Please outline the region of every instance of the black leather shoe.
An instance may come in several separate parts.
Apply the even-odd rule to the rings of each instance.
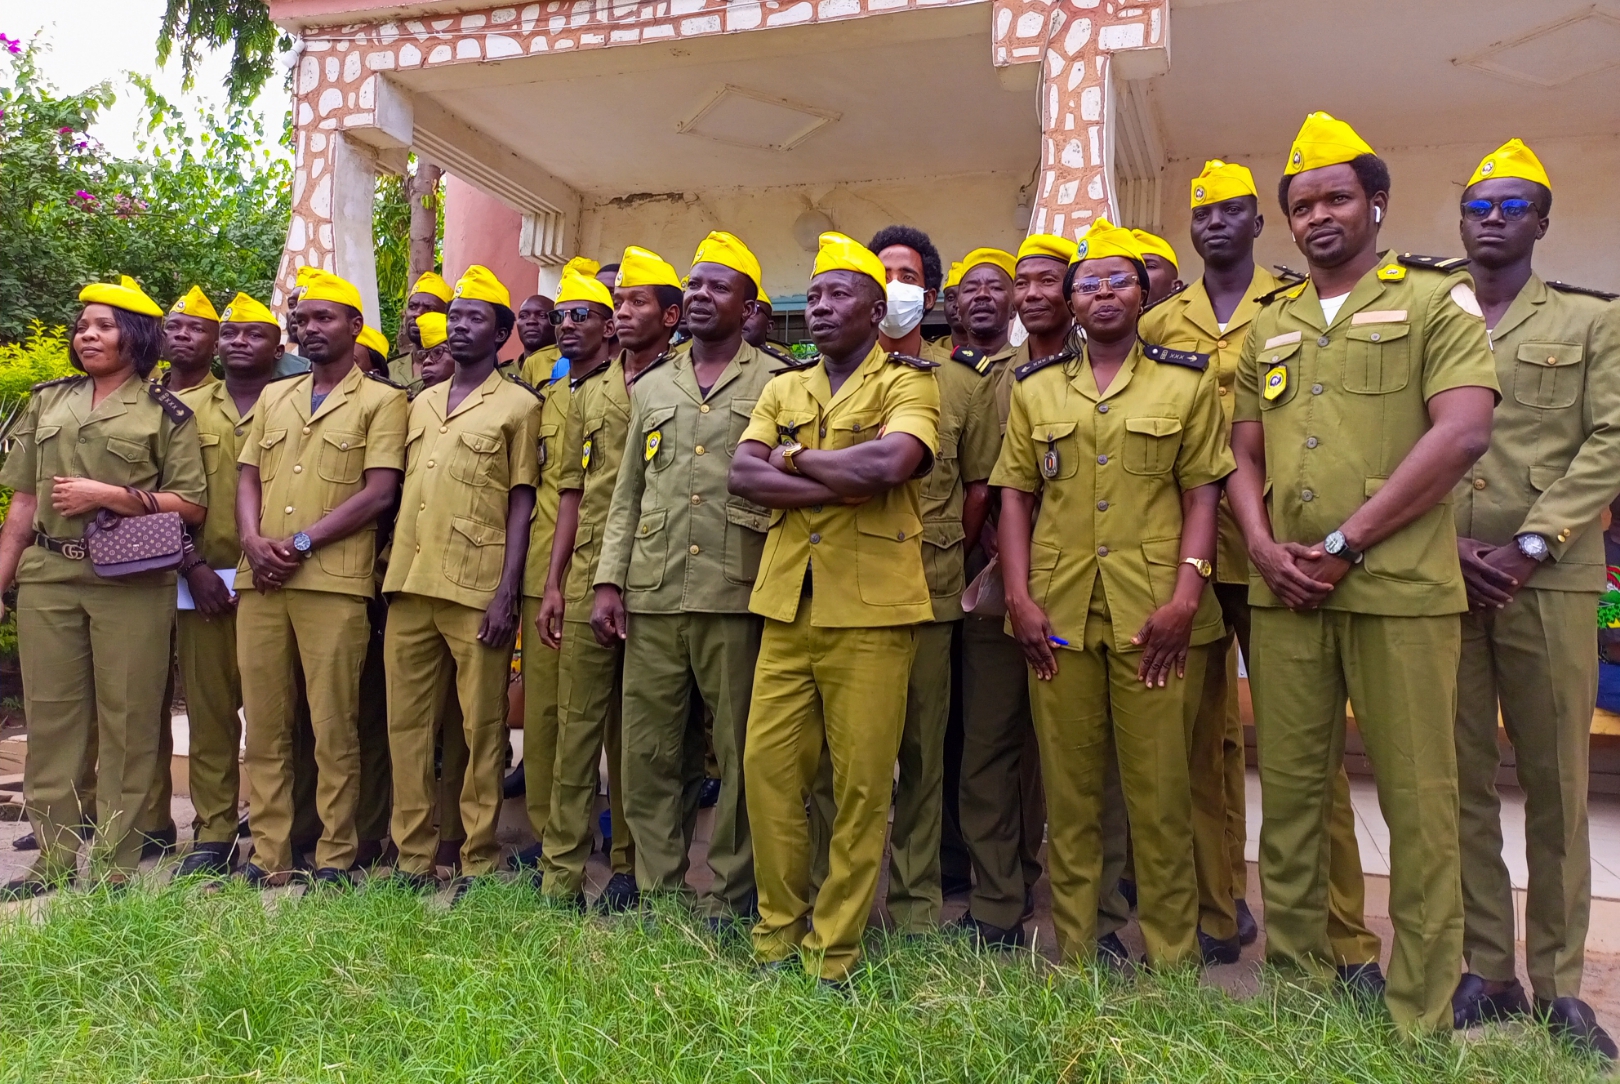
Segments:
[[[58,886],[50,882],[31,876],[26,876],[0,884],[0,902],[12,902],[36,898],[56,890]]]
[[[521,761],[514,770],[503,779],[503,799],[509,799],[526,795],[526,775],[524,766]]]
[[[1137,884],[1132,880],[1121,878],[1118,882],[1118,889],[1126,901],[1130,910],[1135,912],[1138,903]]]
[[[1026,888],[1023,908],[1019,920],[1020,924],[1030,921],[1034,917],[1036,908],[1034,893],[1032,888]]]
[[[448,906],[454,907],[459,904],[473,887],[479,878],[471,876],[461,876],[454,879],[451,883],[451,894]]]
[[[1198,929],[1197,940],[1204,965],[1224,965],[1237,963],[1241,955],[1241,945],[1239,936],[1226,940],[1215,939]]]
[[[30,851],[37,851],[39,847],[37,835],[31,831],[13,841],[12,846],[14,850],[27,852]]]
[[[177,841],[177,829],[172,826],[153,833],[142,833],[143,839],[141,850],[141,859],[160,858],[172,853],[175,849]]]
[[[542,844],[538,842],[513,854],[510,859],[510,868],[516,872],[536,872],[540,870],[543,850]]]
[[[310,891],[352,890],[354,884],[352,876],[348,870],[334,867],[322,867],[317,869],[310,878],[308,887]]]
[[[1528,1015],[1530,1008],[1522,986],[1517,979],[1512,980],[1506,990],[1495,994],[1486,993],[1486,981],[1475,974],[1467,973],[1462,976],[1451,999],[1455,1030],[1463,1030],[1489,1022],[1501,1020],[1516,1016]]]
[[[636,909],[640,902],[640,895],[634,876],[617,872],[611,878],[598,900],[596,905],[599,910],[611,914],[624,913]]]
[[[1258,926],[1253,914],[1246,900],[1242,898],[1236,898],[1235,903],[1239,942],[1240,946],[1246,947],[1254,943],[1258,937]]]
[[[1381,1000],[1384,996],[1386,984],[1385,978],[1378,963],[1371,962],[1358,965],[1338,965],[1335,969],[1339,983],[1349,995],[1371,1001]]]
[[[1594,1011],[1586,1002],[1576,997],[1563,997],[1549,1001],[1536,999],[1536,1014],[1544,1020],[1551,1034],[1586,1052],[1598,1054],[1612,1064],[1620,1054],[1613,1039],[1597,1021]]]
[[[396,867],[389,877],[375,881],[375,886],[410,892],[420,896],[436,892],[439,886],[438,881],[431,875],[412,873]]]
[[[233,867],[236,848],[234,843],[206,842],[195,844],[177,868],[174,877],[179,878],[201,874],[213,876],[225,876],[230,874]]]
[[[706,777],[700,786],[698,800],[699,809],[714,807],[717,804],[721,789],[721,780]]]
[[[1026,937],[1021,923],[1009,928],[1002,927],[977,919],[970,913],[965,913],[952,925],[968,936],[976,949],[1013,950],[1025,947]]]
[[[1096,962],[1101,969],[1112,974],[1117,979],[1128,980],[1136,976],[1136,969],[1123,942],[1115,931],[1097,939]]]
[[[240,871],[240,876],[252,887],[263,889],[281,887],[305,879],[305,874],[299,870],[272,872],[265,871],[250,860]]]

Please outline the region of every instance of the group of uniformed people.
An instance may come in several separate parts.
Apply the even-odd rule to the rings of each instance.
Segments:
[[[1343,121],[1313,113],[1292,145],[1277,197],[1308,272],[1273,275],[1253,262],[1264,219],[1250,170],[1214,159],[1191,184],[1192,240],[1205,269],[1184,285],[1169,242],[1098,219],[1076,240],[1036,233],[1014,253],[980,247],[946,269],[925,233],[893,225],[867,243],[823,234],[805,300],[812,360],[773,347],[759,261],[735,235],[711,232],[685,272],[635,245],[611,268],[573,260],[554,298],[513,300],[486,268],[416,282],[406,314],[412,348],[387,375],[387,342],[364,324],[356,287],[321,269],[303,269],[286,338],[269,308],[240,293],[220,314],[194,289],[165,315],[132,281],[86,286],[71,348],[79,375],[36,387],[0,475],[16,492],[0,538],[0,589],[15,584],[31,748],[25,790],[41,857],[6,894],[36,896],[71,879],[89,825],[94,871],[121,886],[167,814],[161,710],[173,627],[189,708],[195,840],[178,872],[223,876],[236,868],[238,707],[245,709],[251,883],[346,886],[357,868],[393,864],[388,883],[426,891],[444,864],[471,878],[497,871],[512,644],[521,627],[526,801],[537,845],[512,857],[551,901],[583,910],[603,751],[607,752],[612,876],[597,905],[623,912],[647,894],[683,895],[704,776],[721,780],[700,911],[716,925],[748,923],[757,959],[843,984],[855,968],[889,840],[887,911],[902,933],[936,930],[946,891],[971,892],[960,928],[986,947],[1023,945],[1044,838],[1062,957],[1131,968],[1119,931],[1136,909],[1149,966],[1233,962],[1258,931],[1246,900],[1244,742],[1237,706],[1238,648],[1251,676],[1263,809],[1259,869],[1269,956],[1383,1001],[1403,1030],[1426,1031],[1528,1014],[1611,1059],[1616,1048],[1579,995],[1588,911],[1587,737],[1598,668],[1592,619],[1605,574],[1599,516],[1620,489],[1620,313],[1605,295],[1540,279],[1532,255],[1550,220],[1551,182],[1518,139],[1485,157],[1462,192],[1460,259],[1396,255],[1378,242],[1392,184],[1383,160]],[[1362,875],[1343,761],[1348,699],[1390,829],[1393,950],[1387,984],[1363,912]],[[190,528],[178,622],[172,573],[99,576],[84,556],[89,524],[172,511]],[[1515,921],[1496,796],[1498,709],[1527,799],[1526,995],[1515,974]],[[920,323],[942,299],[951,339],[924,342]],[[527,351],[510,370],[497,357],[515,328]]]

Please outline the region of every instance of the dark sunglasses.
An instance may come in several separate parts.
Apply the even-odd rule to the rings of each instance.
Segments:
[[[1137,277],[1133,274],[1121,272],[1116,272],[1103,279],[1096,277],[1089,277],[1077,279],[1074,284],[1075,289],[1084,294],[1094,294],[1099,292],[1105,280],[1111,291],[1117,292],[1139,284]]]
[[[1524,217],[1536,209],[1532,201],[1519,198],[1510,198],[1495,201],[1483,199],[1465,200],[1461,205],[1462,211],[1470,217],[1482,220],[1489,216],[1493,208],[1499,207],[1506,218],[1516,220]]]
[[[583,324],[593,315],[592,310],[586,306],[554,309],[547,314],[547,318],[552,326],[561,326],[567,317],[577,324]]]

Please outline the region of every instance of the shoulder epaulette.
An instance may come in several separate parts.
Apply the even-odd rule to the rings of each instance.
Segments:
[[[900,364],[922,372],[931,372],[940,367],[938,363],[896,351],[890,351],[887,356],[886,361],[893,363]]]
[[[267,383],[275,383],[298,378],[304,376],[309,375],[309,369],[304,371],[294,372],[272,377]]]
[[[1592,288],[1577,286],[1554,280],[1545,280],[1545,285],[1561,292],[1578,294],[1595,297],[1607,301],[1614,301],[1620,298],[1620,294],[1613,293]]]
[[[630,379],[629,386],[633,387],[639,380],[671,359],[674,352],[672,347],[658,356],[645,368]]]
[[[1076,356],[1072,351],[1066,349],[1054,354],[1034,359],[1016,368],[1014,374],[1016,380],[1022,381],[1037,372],[1054,364],[1064,363]]]
[[[399,390],[406,390],[403,386],[396,383],[386,376],[369,370],[363,374],[368,378],[384,384],[392,388]]]
[[[1182,282],[1164,297],[1146,306],[1142,311],[1145,312],[1157,307],[1165,302],[1178,295],[1189,288],[1190,283]]]
[[[1273,268],[1288,285],[1295,285],[1303,283],[1309,277],[1305,274],[1282,264],[1273,264]]]
[[[1258,296],[1253,299],[1257,304],[1263,306],[1268,305],[1282,296],[1292,292],[1301,290],[1309,278],[1294,282],[1285,282],[1272,290]]]
[[[1201,372],[1207,369],[1210,355],[1195,352],[1176,350],[1153,344],[1143,343],[1143,354],[1156,362],[1181,366]]]
[[[963,346],[955,349],[951,354],[951,359],[967,366],[982,377],[991,371],[992,365],[991,355],[971,346]]]
[[[545,392],[523,380],[517,373],[507,369],[502,369],[502,374],[507,381],[534,395],[542,404],[545,400]]]
[[[613,360],[610,356],[588,372],[575,379],[569,373],[570,388],[576,390],[587,380],[606,370],[611,364]]]
[[[778,349],[768,342],[758,347],[760,351],[777,360],[792,365],[797,365],[798,361],[793,355]]]
[[[1469,262],[1466,257],[1435,257],[1419,255],[1408,253],[1402,253],[1397,258],[1398,262],[1404,266],[1420,268],[1444,272],[1451,272],[1465,268]]]
[[[167,416],[175,423],[181,423],[193,416],[193,411],[174,393],[154,380],[147,383],[147,393],[162,409]]]
[[[31,391],[36,392],[47,388],[72,384],[89,379],[88,374],[78,373],[50,380],[33,385]]]
[[[820,353],[805,359],[800,359],[789,356],[785,359],[783,367],[772,370],[772,375],[779,375],[785,373],[807,370],[821,363]]]

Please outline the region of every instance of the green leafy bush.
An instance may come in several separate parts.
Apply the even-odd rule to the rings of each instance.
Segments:
[[[36,320],[29,324],[27,337],[18,342],[0,343],[0,417],[6,416],[13,405],[27,400],[32,385],[73,373],[69,359],[66,329],[62,327],[47,327]]]

